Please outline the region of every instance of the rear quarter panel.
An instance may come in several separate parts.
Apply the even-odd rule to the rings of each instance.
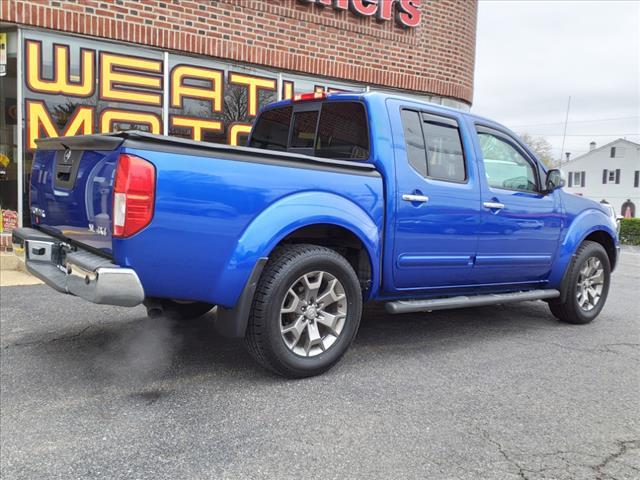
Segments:
[[[352,230],[364,243],[371,259],[377,285],[384,203],[381,177],[376,174],[372,176],[315,169],[305,165],[293,167],[254,162],[221,159],[127,148],[126,151],[151,161],[157,169],[157,186],[154,218],[147,228],[129,239],[114,239],[114,257],[118,264],[134,268],[140,277],[147,296],[206,301],[228,307],[234,306],[254,265],[260,257],[267,256],[283,237],[300,227],[315,223],[333,223]]]

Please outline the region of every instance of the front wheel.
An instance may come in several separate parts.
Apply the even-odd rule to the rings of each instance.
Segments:
[[[549,301],[550,310],[556,317],[562,321],[574,324],[587,324],[596,318],[604,306],[609,291],[611,269],[608,256],[601,244],[586,240],[580,247],[575,255],[567,273],[566,286],[566,298],[563,303],[559,298]]]
[[[288,377],[301,378],[320,374],[332,367],[344,354],[356,335],[362,311],[362,294],[359,281],[353,269],[346,259],[331,249],[313,245],[287,245],[276,250],[270,259],[262,275],[256,291],[245,339],[250,354],[262,365],[275,373]]]

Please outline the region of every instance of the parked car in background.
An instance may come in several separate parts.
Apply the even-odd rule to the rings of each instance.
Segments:
[[[596,319],[604,305],[619,251],[615,220],[604,205],[563,192],[559,171],[547,169],[513,133],[491,120],[390,94],[373,93],[305,94],[265,107],[255,122],[247,147],[234,147],[152,135],[136,131],[39,140],[30,186],[32,227],[15,230],[14,241],[25,249],[27,269],[56,289],[98,303],[133,306],[144,302],[150,314],[164,314],[183,319],[201,316],[217,305],[216,325],[225,335],[244,338],[252,356],[268,369],[285,376],[302,377],[322,373],[338,361],[356,336],[364,302],[381,300],[390,314],[545,299],[556,318],[579,325]]]

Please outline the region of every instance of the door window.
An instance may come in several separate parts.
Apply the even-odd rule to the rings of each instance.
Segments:
[[[485,132],[478,132],[478,137],[483,157],[485,172],[489,186],[502,189],[533,192],[537,191],[536,175],[532,164],[517,150],[507,141],[495,135]]]
[[[454,182],[466,182],[466,172],[463,151],[456,120],[425,113],[421,114],[417,111],[402,109],[401,113],[408,163],[422,176],[439,180]]]
[[[428,177],[436,179],[457,182],[464,182],[466,178],[464,159],[461,142],[458,129],[453,126],[426,121],[424,121],[423,126],[427,148],[427,163]]]
[[[423,176],[427,177],[427,170],[426,153],[421,124],[420,116],[418,112],[409,110],[402,110],[401,114],[408,162],[413,168]]]

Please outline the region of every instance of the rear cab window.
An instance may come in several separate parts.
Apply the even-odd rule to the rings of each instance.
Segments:
[[[288,141],[289,129],[292,113],[292,106],[268,110],[263,112],[252,133],[250,146],[264,149],[286,151]]]
[[[369,130],[364,103],[353,101],[327,101],[323,102],[293,104],[293,106],[280,107],[264,111],[258,119],[255,126],[249,143],[249,147],[295,152],[327,158],[349,160],[368,160],[370,153]]]
[[[314,149],[318,119],[318,111],[304,111],[295,113],[293,119],[292,131],[291,135],[290,148],[297,148]]]

